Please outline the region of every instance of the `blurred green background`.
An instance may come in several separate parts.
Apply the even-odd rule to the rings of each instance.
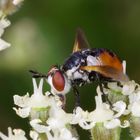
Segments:
[[[26,92],[32,93],[33,88],[32,85],[32,78],[28,71],[30,69],[34,69],[44,73],[47,72],[50,67],[55,64],[62,64],[72,51],[76,28],[81,27],[84,31],[87,37],[91,47],[102,48],[107,48],[112,50],[123,60],[127,60],[127,72],[130,78],[140,83],[140,18],[140,0],[75,0],[42,0],[38,1],[32,0],[25,0],[19,11],[9,17],[12,24],[6,31],[4,35],[5,40],[6,40],[12,44],[12,46],[4,51],[0,52],[0,130],[6,133],[7,131],[7,127],[10,126],[13,128],[21,128],[28,131],[29,125],[26,119],[22,119],[16,115],[12,108],[14,106],[13,101],[13,95],[17,94],[25,96]],[[96,85],[87,85],[87,86],[80,88],[81,98],[81,106],[85,109],[92,110],[95,108],[94,103],[94,97],[96,93],[95,89]],[[72,111],[74,104],[74,98],[72,93],[67,94],[67,110]],[[90,136],[79,128],[78,131],[81,136],[81,140],[88,140]],[[122,133],[122,139],[129,135],[127,131]],[[45,82],[44,87],[45,90],[49,90],[49,87]]]

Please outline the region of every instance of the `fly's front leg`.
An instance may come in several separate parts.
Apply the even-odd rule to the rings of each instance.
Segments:
[[[33,70],[29,70],[29,71],[32,75],[33,78],[47,78],[47,75],[43,74]]]
[[[66,99],[65,95],[59,94],[58,95],[61,102],[62,102],[62,106],[61,106],[64,111],[65,109],[66,103]]]

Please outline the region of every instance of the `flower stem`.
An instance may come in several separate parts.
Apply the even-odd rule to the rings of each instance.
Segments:
[[[133,138],[140,137],[140,117],[137,117],[131,116],[130,121],[130,129],[131,135]]]
[[[92,140],[120,140],[120,138],[121,128],[119,127],[113,129],[109,129],[105,128],[103,123],[97,123],[96,125],[91,131]]]
[[[48,140],[47,135],[44,133],[40,133],[39,136],[39,140]]]
[[[35,108],[31,110],[30,116],[30,120],[36,119],[40,119],[43,123],[46,123],[46,119],[47,120],[49,116],[48,112],[50,108],[49,107],[47,108]]]

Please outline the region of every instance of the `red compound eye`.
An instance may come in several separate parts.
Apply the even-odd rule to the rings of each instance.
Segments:
[[[54,86],[56,90],[60,91],[60,92],[64,90],[65,82],[63,74],[59,71],[56,71],[53,76],[52,79],[53,86]]]

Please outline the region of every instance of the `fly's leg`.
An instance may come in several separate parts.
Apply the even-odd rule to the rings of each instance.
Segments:
[[[99,83],[100,90],[103,94],[102,95],[106,102],[107,101],[111,107],[112,109],[112,104],[108,98],[108,97],[104,92],[103,88],[102,83]]]
[[[75,108],[79,106],[80,106],[80,95],[78,89],[74,86],[73,85],[73,90],[75,97],[76,102],[75,103]]]
[[[112,104],[108,98],[108,97],[104,92],[103,88],[103,84],[106,86],[108,85],[102,82],[100,77],[97,73],[96,75],[97,81],[98,81],[100,90],[103,94],[102,95],[103,99],[105,99],[105,101],[109,103],[109,104],[112,109]],[[107,88],[108,88],[109,87],[107,87]]]
[[[32,75],[33,78],[47,78],[47,75],[43,74],[33,70],[29,70],[29,71]]]
[[[117,81],[117,86],[121,87],[122,89],[123,85],[120,83],[122,82]]]
[[[59,94],[58,95],[61,102],[62,102],[62,106],[61,106],[64,111],[65,109],[66,103],[66,99],[65,95]]]

